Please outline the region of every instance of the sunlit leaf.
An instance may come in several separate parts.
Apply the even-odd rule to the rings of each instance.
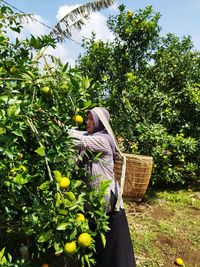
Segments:
[[[100,233],[103,246],[105,247],[106,245],[106,238],[104,234],[102,233]]]
[[[39,189],[44,191],[48,189],[49,189],[51,183],[48,181],[45,182],[39,186]]]
[[[39,148],[35,150],[36,153],[41,156],[45,156],[46,155],[45,152],[45,148],[46,150],[45,146],[40,146]]]
[[[39,236],[38,241],[39,243],[43,243],[47,241],[52,237],[52,232],[53,234],[52,230],[48,230],[50,231],[44,232]]]

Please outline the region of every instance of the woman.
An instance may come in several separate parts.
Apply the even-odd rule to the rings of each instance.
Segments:
[[[114,166],[115,144],[111,135],[109,135],[104,125],[109,122],[110,114],[105,108],[94,108],[88,112],[86,125],[87,129],[87,132],[83,132],[74,130],[71,131],[71,136],[76,138],[76,144],[81,150],[81,154],[83,155],[85,151],[92,151],[93,154],[101,152],[101,161],[88,161],[87,165],[91,173],[95,178],[90,183],[91,186],[97,188],[102,180],[106,180],[110,182],[107,191],[105,195],[106,211],[109,216],[109,225],[110,229],[107,233],[106,238],[106,247],[104,248],[100,239],[96,240],[96,248],[97,252],[96,257],[96,267],[135,267],[135,261],[134,254],[127,221],[121,198],[118,204],[119,190],[119,186],[117,180],[115,179],[113,170]],[[103,112],[106,123],[102,120],[102,116],[99,115]],[[119,204],[119,208],[115,206]]]

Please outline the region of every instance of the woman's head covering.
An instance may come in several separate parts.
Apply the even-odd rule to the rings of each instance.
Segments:
[[[94,125],[94,129],[93,133],[99,132],[106,131],[104,126],[97,114],[92,108],[91,110],[87,111],[90,112],[92,114]],[[108,122],[109,122],[110,116],[109,112],[105,108],[101,107],[103,108],[99,108],[104,114]]]
[[[114,155],[115,153],[115,147],[113,139],[107,132],[107,129],[106,131],[105,127],[101,121],[101,120],[98,115],[95,111],[96,110],[92,109],[88,111],[89,114],[89,111],[92,115],[94,124],[94,129],[93,134],[104,135],[106,134],[106,136],[109,142],[110,142],[111,148],[113,152]],[[104,114],[109,124],[110,117],[110,115],[108,111],[108,110],[102,107],[100,107],[101,110]]]

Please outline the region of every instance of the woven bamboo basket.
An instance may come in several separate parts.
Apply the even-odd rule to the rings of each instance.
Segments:
[[[153,159],[153,158],[149,156],[130,154],[123,153],[126,157],[126,167],[125,182],[124,187],[123,196],[128,198],[132,198],[136,200],[141,200],[146,192],[150,179],[152,171]],[[118,181],[120,181],[122,169],[122,161],[118,155],[115,160],[114,170],[115,176]]]

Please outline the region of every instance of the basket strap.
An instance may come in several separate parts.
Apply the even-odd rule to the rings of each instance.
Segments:
[[[112,138],[117,151],[122,159],[123,162],[122,167],[122,172],[120,182],[120,190],[116,205],[116,209],[119,210],[120,206],[120,202],[123,194],[125,180],[126,164],[126,159],[125,155],[121,152],[119,146],[118,146],[116,138],[110,125],[102,110],[99,108],[97,107],[93,108],[93,109],[99,117],[101,121],[108,133]]]

